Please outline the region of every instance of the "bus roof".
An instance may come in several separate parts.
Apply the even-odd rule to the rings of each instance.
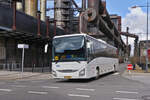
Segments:
[[[57,36],[54,36],[54,40],[56,38],[68,37],[75,36],[87,36],[92,38],[102,43],[110,46],[114,48],[117,48],[109,44],[105,41],[101,39],[97,39],[87,34],[83,33],[79,33],[77,34],[70,34]]]
[[[59,38],[64,37],[77,36],[86,36],[86,34],[82,34],[78,33],[80,34],[75,34],[63,35],[53,37],[55,38]]]

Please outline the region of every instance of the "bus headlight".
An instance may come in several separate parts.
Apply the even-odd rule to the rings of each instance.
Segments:
[[[52,70],[52,75],[56,77],[57,76],[56,71]]]
[[[83,69],[79,72],[79,76],[84,76],[85,74],[85,68]]]

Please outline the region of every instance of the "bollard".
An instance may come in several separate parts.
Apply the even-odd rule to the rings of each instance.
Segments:
[[[49,71],[51,74],[52,70],[52,66],[50,62],[49,64]]]
[[[3,65],[3,70],[7,69],[6,68],[6,65],[4,63]]]
[[[34,65],[33,63],[32,72],[34,72],[35,67],[35,63]]]
[[[7,70],[9,70],[9,64],[7,64]]]
[[[12,63],[11,70],[12,72],[14,68],[14,64]]]
[[[42,74],[44,71],[44,64],[42,64]]]
[[[11,71],[11,62],[9,65],[9,71]]]

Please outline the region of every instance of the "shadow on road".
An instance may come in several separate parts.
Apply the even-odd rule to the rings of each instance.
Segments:
[[[111,72],[103,75],[100,75],[98,79],[93,78],[89,79],[68,79],[70,80],[64,79],[59,79],[55,81],[58,83],[85,83],[94,82],[104,78],[114,73],[115,72]]]

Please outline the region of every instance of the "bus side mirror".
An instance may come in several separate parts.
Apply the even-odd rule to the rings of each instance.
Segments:
[[[44,48],[44,52],[47,53],[48,49],[48,44],[46,44]]]
[[[87,42],[87,48],[89,49],[91,47],[91,43],[89,42]]]

